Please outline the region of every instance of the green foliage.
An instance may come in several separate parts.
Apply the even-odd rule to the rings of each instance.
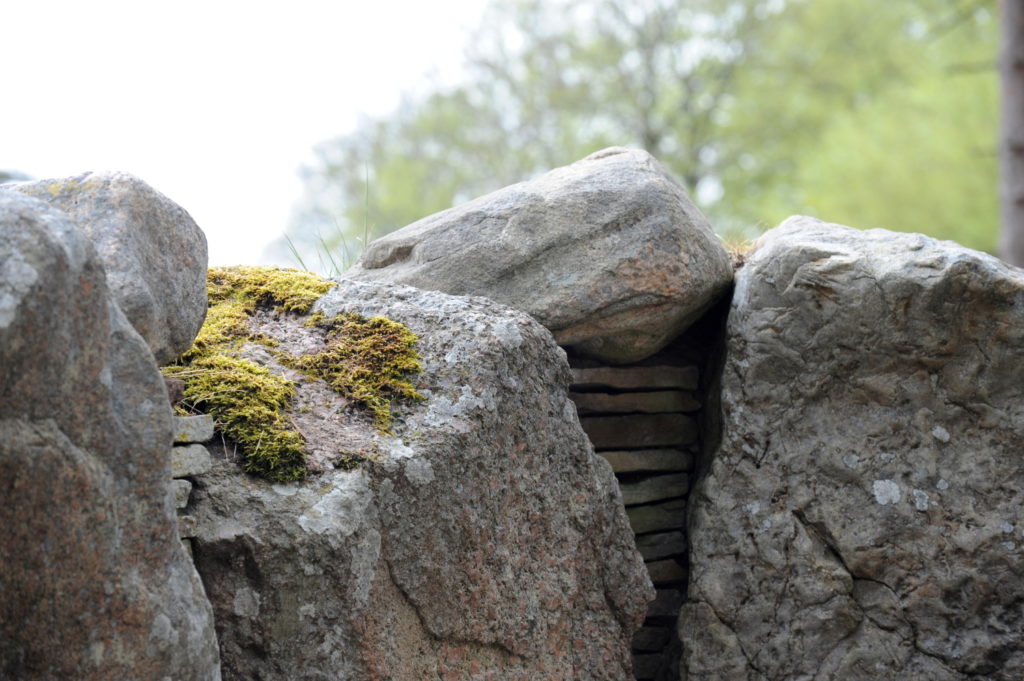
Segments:
[[[244,470],[278,483],[301,479],[307,474],[303,436],[290,424],[286,413],[295,398],[296,384],[241,356],[242,346],[247,342],[259,343],[273,350],[278,360],[328,382],[331,388],[371,410],[378,428],[385,431],[391,423],[391,401],[401,398],[418,399],[419,395],[403,377],[422,370],[415,348],[416,336],[402,325],[380,317],[366,319],[357,315],[343,315],[327,321],[320,312],[309,316],[309,324],[325,331],[327,349],[317,354],[294,357],[275,350],[274,340],[251,333],[247,320],[259,309],[272,309],[285,314],[308,315],[314,302],[335,285],[308,272],[262,267],[211,268],[208,273],[208,315],[193,347],[173,365],[163,369],[165,376],[181,378],[185,384],[185,401],[192,410],[213,414],[221,432],[240,447]]]
[[[316,163],[305,170],[306,197],[290,238],[341,250],[341,238],[316,237],[332,231],[358,247],[367,215],[372,216],[371,238],[463,201],[576,160],[606,145],[623,144],[646,148],[675,171],[720,233],[735,239],[749,238],[792,213],[811,212],[827,220],[929,233],[993,249],[996,104],[994,55],[996,42],[994,9],[979,0],[654,0],[500,0],[493,3],[473,41],[465,84],[405,102],[393,115],[363,122],[354,132],[318,146]]]

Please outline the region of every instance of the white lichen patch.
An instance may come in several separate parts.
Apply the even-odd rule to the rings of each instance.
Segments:
[[[360,539],[356,548],[353,552],[350,570],[353,578],[351,588],[354,601],[359,605],[366,605],[375,576],[375,568],[380,559],[381,547],[381,535],[376,529],[369,529]]]
[[[935,425],[931,432],[933,437],[941,442],[945,443],[949,442],[951,438],[950,434],[947,429],[940,425]]]
[[[10,252],[0,263],[0,328],[5,328],[13,322],[18,307],[21,301],[38,279],[38,271],[27,262],[18,251]]]
[[[513,319],[505,318],[500,318],[492,327],[491,331],[498,340],[509,349],[515,349],[520,347],[523,342],[523,337],[520,331],[519,326]]]
[[[844,456],[842,460],[845,466],[850,469],[854,469],[858,468],[860,461],[859,456],[851,453]]]
[[[430,462],[425,458],[420,457],[410,459],[406,461],[404,469],[406,478],[413,484],[418,486],[430,483],[434,480],[434,474]]]
[[[925,492],[915,488],[912,492],[915,508],[919,511],[927,511],[930,504],[930,496]]]
[[[259,615],[260,605],[260,594],[246,587],[242,587],[236,591],[232,603],[234,614],[240,617],[254,618]]]
[[[902,496],[901,490],[899,486],[895,481],[887,479],[875,480],[872,487],[874,497],[877,503],[881,505],[896,504],[901,500]]]
[[[298,524],[304,531],[321,534],[329,533],[344,536],[350,536],[362,525],[366,517],[366,510],[373,498],[372,492],[369,488],[366,475],[362,470],[348,472],[336,472],[330,480],[331,488],[298,518]]]
[[[941,491],[946,491],[949,487],[949,483],[944,479],[940,478],[936,484],[936,488]]]

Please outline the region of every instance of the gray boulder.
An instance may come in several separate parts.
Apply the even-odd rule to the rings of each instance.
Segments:
[[[387,316],[416,332],[425,371],[415,380],[425,400],[401,406],[389,436],[374,430],[371,416],[330,403],[331,393],[307,377],[290,375],[299,382],[295,419],[324,472],[298,483],[274,484],[243,474],[237,462],[215,457],[212,471],[199,477],[193,503],[198,526],[193,551],[215,610],[226,679],[300,680],[309,679],[631,679],[630,640],[654,594],[634,542],[611,469],[589,446],[568,396],[569,368],[549,333],[529,317],[487,301],[374,283],[343,281],[315,305],[328,316],[346,312]],[[302,318],[271,314],[250,321],[277,342],[274,350],[294,354],[315,350],[318,342]],[[335,467],[338,450],[359,453],[366,461],[347,471]],[[272,355],[252,346],[246,356],[278,372],[285,372]],[[308,421],[311,413],[326,422],[319,430]]]
[[[558,343],[610,363],[630,363],[654,354],[698,318],[730,284],[732,275],[729,257],[705,219],[670,173],[647,152],[611,147],[535,179],[512,186],[426,218],[372,242],[346,277],[403,284],[455,294],[482,295],[532,315],[553,333]]]
[[[0,190],[0,500],[0,678],[25,681],[59,679],[154,679],[211,680],[220,678],[212,611],[201,584],[178,539],[170,487],[171,416],[163,380],[144,341],[129,324],[109,292],[102,263],[89,240],[64,214],[24,194]]]
[[[738,276],[729,321],[722,393],[724,433],[706,475],[693,492],[690,509],[691,564],[689,600],[678,621],[689,681],[793,679],[904,680],[1024,679],[1024,517],[1022,513],[1024,412],[1024,273],[984,254],[917,235],[851,229],[796,216],[763,236]]]
[[[117,302],[131,323],[146,341],[159,364],[167,364],[190,347],[205,317],[207,248],[205,236],[185,210],[138,178],[125,173],[85,173],[77,176],[6,185],[4,189],[11,189],[40,198],[68,214],[91,239],[107,272],[108,284]]]

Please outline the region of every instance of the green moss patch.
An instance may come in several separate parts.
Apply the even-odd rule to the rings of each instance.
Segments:
[[[164,368],[165,375],[182,379],[185,384],[185,404],[193,410],[214,415],[220,431],[240,447],[245,471],[279,482],[301,479],[307,474],[303,436],[288,422],[287,411],[296,396],[296,383],[240,356],[245,342],[257,342],[273,350],[277,344],[273,339],[251,333],[247,320],[259,310],[268,309],[297,316],[308,314],[314,302],[335,285],[308,272],[262,267],[211,268],[208,273],[208,315],[193,347],[173,365]],[[306,324],[325,333],[326,348],[318,353],[296,357],[274,350],[275,357],[282,363],[328,383],[333,390],[372,411],[377,428],[385,432],[391,424],[391,405],[395,399],[420,397],[405,377],[422,369],[415,347],[416,336],[402,325],[382,317],[367,318],[354,314],[340,315],[330,320],[317,312]]]
[[[390,427],[392,401],[396,399],[423,399],[405,377],[423,370],[415,345],[417,337],[403,325],[382,317],[367,318],[361,315],[350,313],[328,319],[321,315],[312,315],[308,324],[326,331],[327,348],[320,353],[289,359],[288,364],[324,381],[336,392],[367,407],[374,415],[376,426],[384,432]]]

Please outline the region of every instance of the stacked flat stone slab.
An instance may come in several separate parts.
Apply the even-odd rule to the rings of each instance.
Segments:
[[[209,471],[212,464],[209,452],[203,443],[210,441],[214,435],[214,424],[211,415],[177,416],[174,420],[174,446],[171,453],[172,487],[179,520],[179,535],[187,551],[191,554],[191,539],[196,533],[196,519],[188,513],[188,509],[194,478]]]
[[[584,429],[597,452],[609,462],[615,472],[637,544],[658,594],[649,606],[644,624],[633,640],[634,670],[637,679],[673,679],[678,677],[679,642],[673,626],[685,597],[687,573],[686,502],[699,444],[697,416],[703,401],[698,391],[700,372],[697,361],[682,357],[675,345],[637,366],[608,366],[585,360],[574,360],[572,396]]]

